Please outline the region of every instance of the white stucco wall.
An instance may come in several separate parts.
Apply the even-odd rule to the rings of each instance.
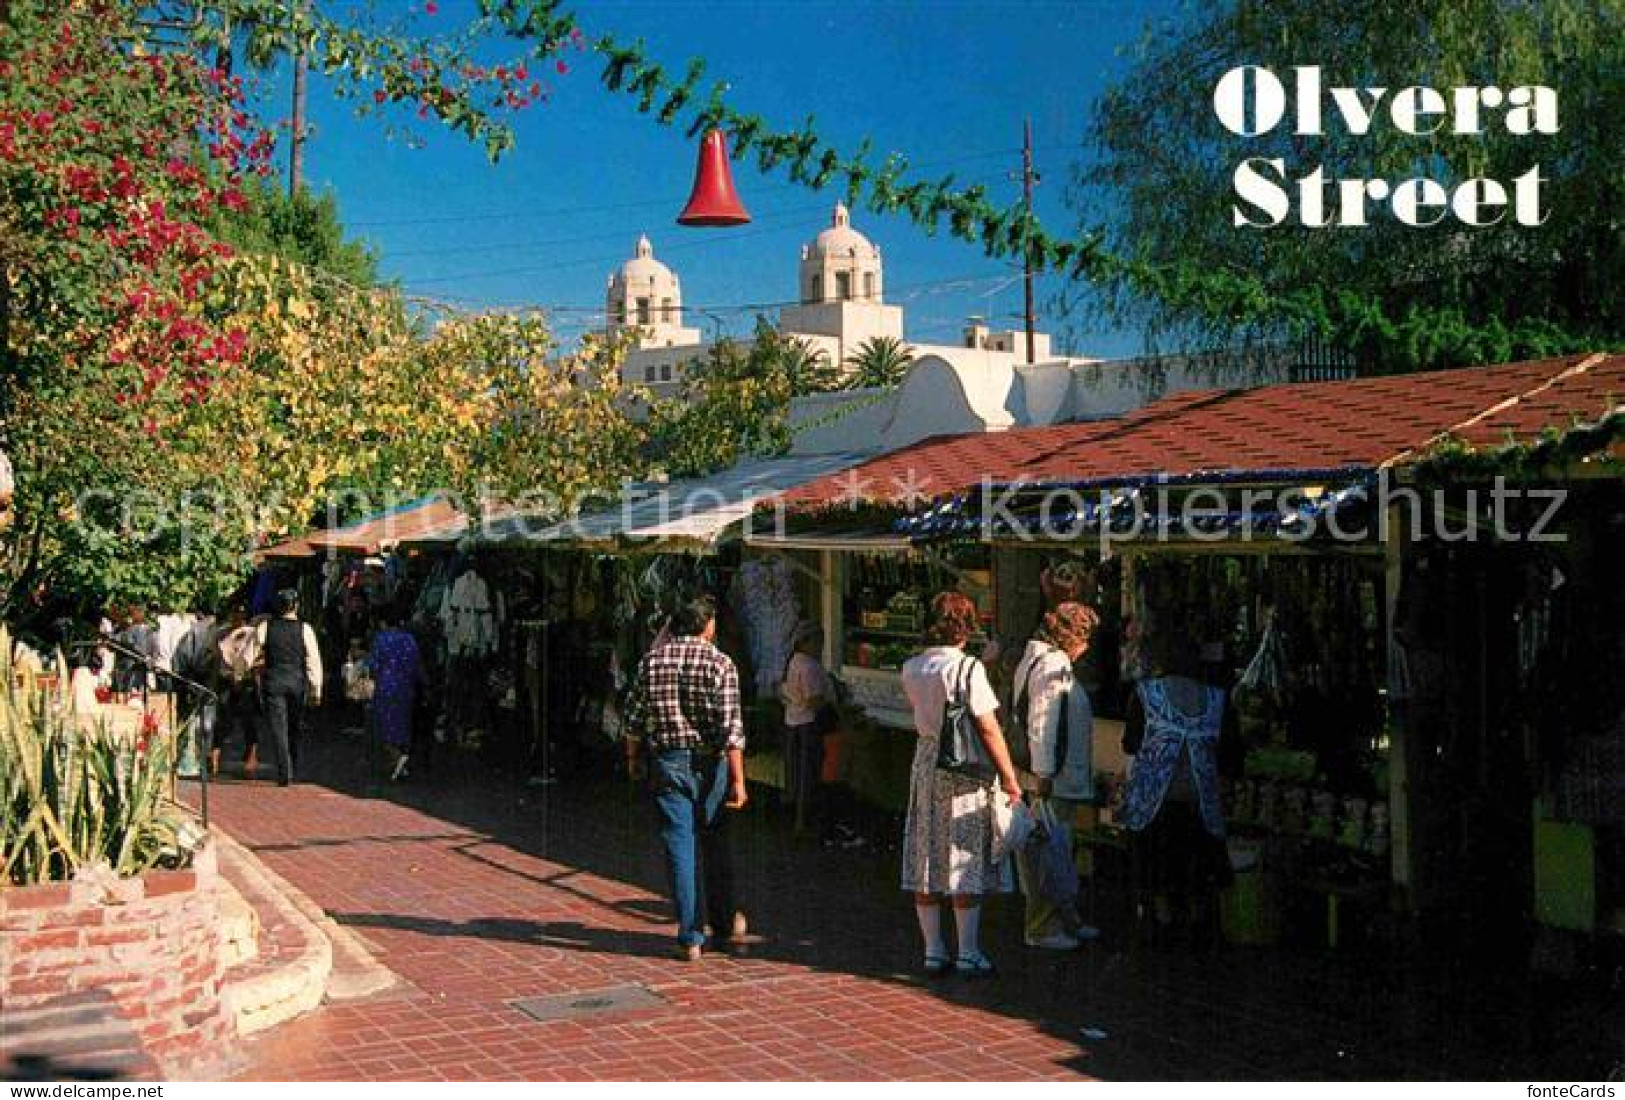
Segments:
[[[1247,388],[1289,381],[1289,367],[1294,355],[1287,349],[1263,349],[1253,353],[1219,359],[1213,356],[1178,356],[1079,363],[1071,366],[1071,396],[1067,419],[1084,420],[1118,416],[1175,392],[1212,389]]]

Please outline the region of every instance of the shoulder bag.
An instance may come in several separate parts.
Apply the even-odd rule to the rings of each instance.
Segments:
[[[936,768],[983,782],[991,782],[997,778],[997,772],[987,752],[969,703],[969,687],[971,675],[977,663],[973,657],[965,656],[959,665],[955,686],[946,699],[939,735]]]

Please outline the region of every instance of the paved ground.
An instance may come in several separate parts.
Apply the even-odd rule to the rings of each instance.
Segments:
[[[1381,954],[1327,958],[1323,952],[1226,950],[1209,959],[1143,945],[1103,909],[1107,936],[1084,952],[1064,957],[1027,950],[1015,943],[1016,902],[993,906],[987,943],[1002,973],[988,983],[918,979],[912,916],[895,888],[895,855],[882,851],[844,852],[791,844],[769,808],[758,805],[738,839],[752,921],[765,937],[748,955],[688,965],[669,960],[671,941],[649,808],[615,784],[535,791],[474,760],[447,759],[435,777],[386,785],[359,742],[328,733],[312,747],[305,783],[293,788],[228,781],[213,788],[214,819],[358,935],[405,981],[400,989],[366,1001],[329,1006],[247,1044],[251,1078],[428,1079],[917,1078],[1328,1078],[1537,1077],[1564,1067],[1573,1078],[1598,1075],[1532,1032],[1528,1014],[1503,1014],[1480,990]],[[511,1006],[518,999],[635,984],[657,993],[659,1005],[572,1021],[536,1022]]]

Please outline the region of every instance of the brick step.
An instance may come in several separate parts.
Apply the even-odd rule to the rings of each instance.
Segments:
[[[255,955],[226,970],[221,996],[235,1016],[240,1035],[255,1034],[302,1015],[324,1003],[373,995],[397,984],[395,975],[372,958],[363,945],[302,893],[230,838],[220,835],[221,872],[256,918],[257,930]]]
[[[0,1013],[0,1079],[15,1081],[38,1080],[94,1080],[157,1077],[157,1066],[143,1050],[138,1030],[107,991],[94,991],[60,997],[21,1009],[7,1009]]]

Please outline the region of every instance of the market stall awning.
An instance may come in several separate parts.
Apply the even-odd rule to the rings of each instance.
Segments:
[[[690,550],[708,552],[741,530],[749,516],[780,498],[786,491],[845,469],[871,456],[867,452],[749,459],[709,477],[658,483],[638,483],[628,486],[620,500],[609,506],[588,510],[568,521],[556,522],[518,511],[477,525],[469,530],[428,535],[409,542],[420,547],[454,544],[466,535],[476,546],[488,548],[561,547],[577,546],[605,551],[662,550]]]
[[[1169,484],[1202,485],[1350,484],[1382,468],[1410,463],[1447,439],[1480,446],[1529,441],[1615,412],[1625,394],[1625,356],[1598,353],[1478,368],[1318,383],[1282,384],[1251,389],[1178,393],[1119,418],[1055,426],[936,438],[891,453],[786,493],[783,507],[816,512],[888,505],[916,512],[984,486],[1066,486],[1091,489]]]
[[[432,494],[374,514],[354,524],[316,532],[260,550],[255,557],[264,560],[299,560],[325,554],[368,555],[397,544],[409,542],[432,535],[449,533],[453,539],[466,525],[466,518],[450,499],[442,494]]]

